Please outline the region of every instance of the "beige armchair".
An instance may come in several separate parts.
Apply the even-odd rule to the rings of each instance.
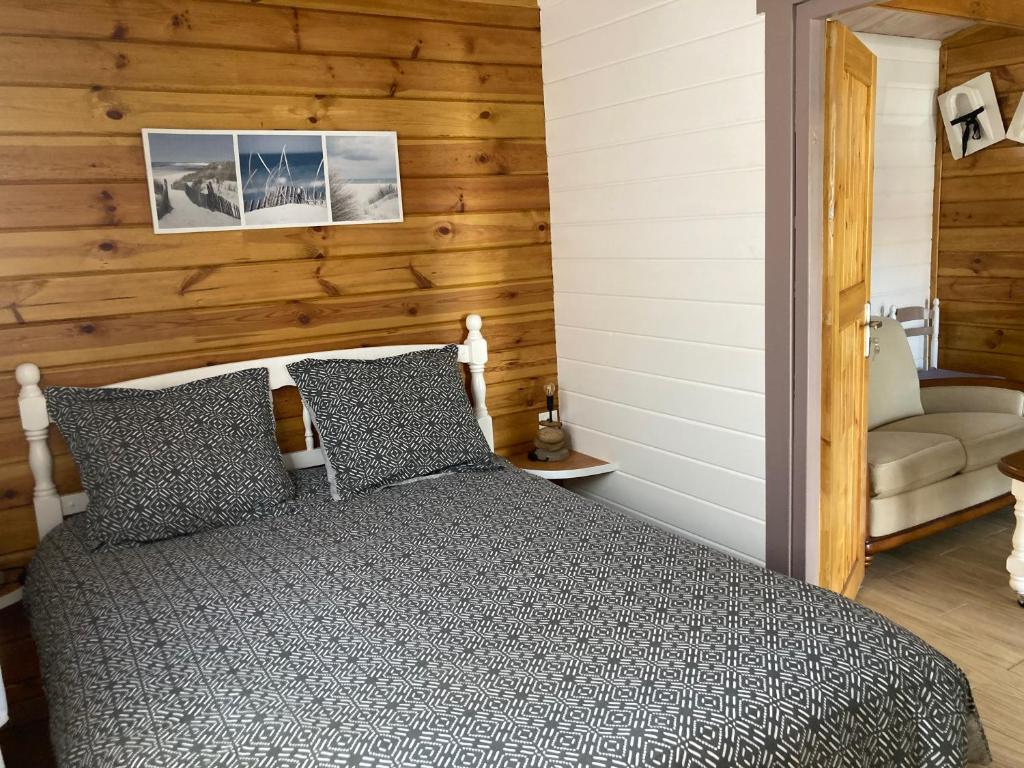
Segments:
[[[867,557],[1014,504],[1009,481],[996,467],[1001,457],[1024,449],[1024,394],[1005,381],[988,379],[953,379],[919,382],[915,363],[901,324],[885,317],[876,332],[876,350],[870,364],[868,458],[870,481]]]

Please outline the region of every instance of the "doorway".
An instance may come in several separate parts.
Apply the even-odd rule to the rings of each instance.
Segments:
[[[822,254],[814,244],[821,242],[821,187],[814,188],[815,179],[821,179],[820,159],[824,152],[822,127],[813,119],[822,98],[820,74],[824,67],[825,21],[841,13],[877,5],[855,0],[760,0],[759,8],[766,13],[767,100],[771,117],[767,124],[767,232],[766,296],[767,494],[767,561],[770,566],[813,581],[819,576],[821,431]],[[979,10],[976,4],[954,0],[901,0],[884,4],[885,8],[960,14],[950,24],[996,23],[1024,28],[1024,6],[1010,2]]]

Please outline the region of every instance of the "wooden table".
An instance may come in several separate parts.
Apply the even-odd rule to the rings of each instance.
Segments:
[[[571,479],[587,477],[610,473],[618,469],[618,464],[600,459],[573,450],[565,460],[555,462],[551,461],[545,462],[532,461],[526,452],[508,458],[515,466],[525,471],[540,477],[557,482]]]
[[[1003,458],[998,465],[1001,472],[1011,478],[1012,482],[1011,491],[1016,499],[1015,510],[1016,525],[1012,540],[1012,551],[1007,560],[1006,566],[1010,576],[1010,586],[1017,594],[1019,604],[1024,608],[1024,451],[1009,455]]]

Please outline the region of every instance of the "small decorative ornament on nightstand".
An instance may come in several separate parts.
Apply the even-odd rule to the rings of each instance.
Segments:
[[[549,382],[545,387],[546,400],[548,419],[540,422],[538,434],[534,441],[535,449],[528,454],[530,460],[540,462],[552,461],[556,462],[566,459],[570,453],[568,437],[560,420],[556,420],[554,416],[555,411],[554,406],[555,385]]]

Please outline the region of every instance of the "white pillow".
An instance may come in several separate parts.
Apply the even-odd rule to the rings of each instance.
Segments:
[[[902,325],[892,318],[882,318],[882,326],[875,331],[875,338],[879,347],[869,361],[869,386],[868,425],[869,429],[906,418],[923,414],[918,373],[911,349]]]

